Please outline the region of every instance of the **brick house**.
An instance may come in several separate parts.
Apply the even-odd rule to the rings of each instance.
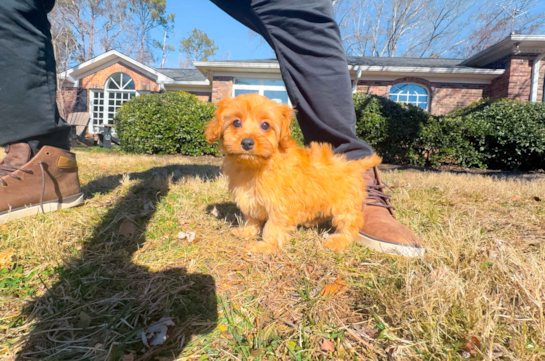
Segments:
[[[506,98],[524,101],[544,102],[545,74],[545,35],[512,35],[468,59],[406,58],[348,57],[348,67],[352,80],[353,91],[370,93],[418,106],[435,114],[445,114],[483,98]],[[59,74],[63,85],[59,102],[65,116],[74,111],[88,111],[91,115],[90,133],[96,133],[95,125],[111,123],[116,111],[125,101],[144,93],[167,91],[184,91],[197,95],[201,100],[217,102],[226,96],[257,92],[277,101],[289,103],[289,99],[280,74],[278,62],[273,59],[195,62],[196,69],[155,69],[138,62],[116,51],[110,51]]]

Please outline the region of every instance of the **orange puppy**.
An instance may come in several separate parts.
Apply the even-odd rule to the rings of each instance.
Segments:
[[[300,148],[290,135],[290,125],[294,111],[288,106],[282,105],[257,94],[248,94],[221,100],[214,119],[207,124],[205,134],[208,142],[212,143],[219,139],[221,150],[224,155],[223,170],[229,179],[229,190],[245,218],[245,226],[233,229],[233,234],[239,238],[250,239],[256,237],[263,227],[262,241],[250,243],[248,250],[271,254],[279,250],[299,224],[313,224],[318,219],[330,218],[337,231],[325,240],[324,246],[334,251],[344,250],[355,238],[363,225],[362,207],[366,197],[364,180],[362,176],[364,171],[379,164],[381,160],[377,155],[356,161],[347,161],[344,155],[334,154],[329,144],[312,143],[306,148]]]

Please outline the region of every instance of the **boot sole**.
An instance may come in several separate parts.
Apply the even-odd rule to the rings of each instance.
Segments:
[[[2,224],[18,219],[39,214],[41,214],[42,210],[39,204],[34,204],[6,211],[0,213],[0,224]],[[45,213],[47,213],[74,207],[80,205],[84,202],[84,198],[82,193],[63,198],[62,201],[56,200],[48,201],[43,203],[43,208]]]
[[[396,243],[378,239],[368,235],[361,232],[355,240],[360,244],[368,248],[378,252],[385,253],[390,255],[407,257],[408,258],[416,258],[423,257],[425,253],[425,248],[421,246],[404,244]]]

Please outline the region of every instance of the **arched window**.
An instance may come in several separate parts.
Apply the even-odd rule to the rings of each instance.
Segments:
[[[411,104],[419,107],[426,110],[428,109],[429,99],[429,94],[426,88],[420,85],[408,83],[393,85],[389,94],[389,99],[397,102],[401,102],[407,104]]]
[[[91,133],[97,133],[99,125],[108,124],[112,124],[118,109],[127,101],[138,95],[135,89],[135,84],[132,78],[127,73],[118,72],[110,76],[105,83],[104,90],[91,90],[91,108],[92,126]]]
[[[107,80],[106,85],[106,89],[119,90],[135,90],[135,86],[134,82],[130,76],[124,73],[115,73]]]

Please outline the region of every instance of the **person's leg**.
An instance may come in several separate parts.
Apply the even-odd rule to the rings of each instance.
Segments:
[[[307,143],[313,141],[331,143],[337,152],[346,154],[348,159],[359,159],[373,154],[371,147],[365,142],[357,138],[355,131],[355,114],[351,90],[348,68],[341,42],[339,30],[334,18],[331,0],[211,0],[217,5],[234,18],[263,36],[273,48],[279,61],[282,75],[291,100],[298,112],[297,117]],[[424,252],[422,244],[412,231],[397,221],[389,201],[390,197],[383,192],[384,188],[377,168],[372,168],[364,174],[367,185],[366,190],[368,195],[363,210],[364,226],[359,235],[359,241],[366,246],[381,252],[405,255],[411,257],[421,256]]]
[[[297,111],[297,118],[306,142],[326,142],[332,144],[336,152],[346,154],[349,159],[359,159],[373,154],[372,148],[365,142],[357,137],[355,131],[356,118],[353,104],[351,83],[346,59],[342,46],[339,30],[334,18],[331,0],[285,0],[265,1],[245,0],[241,1],[211,0],[227,13],[264,37],[274,50],[279,61],[283,78],[289,95],[294,107]]]
[[[0,224],[34,214],[48,212],[83,204],[83,196],[80,189],[77,164],[75,154],[68,152],[70,126],[60,119],[56,105],[56,68],[47,14],[54,6],[55,0],[0,0],[0,145],[6,145],[6,157],[0,161]]]
[[[49,23],[47,16],[55,4],[55,0],[1,0],[0,5],[0,146],[16,143],[28,143],[35,154],[42,146],[47,145],[65,149],[69,149],[70,126],[60,119],[56,103],[56,68]]]

